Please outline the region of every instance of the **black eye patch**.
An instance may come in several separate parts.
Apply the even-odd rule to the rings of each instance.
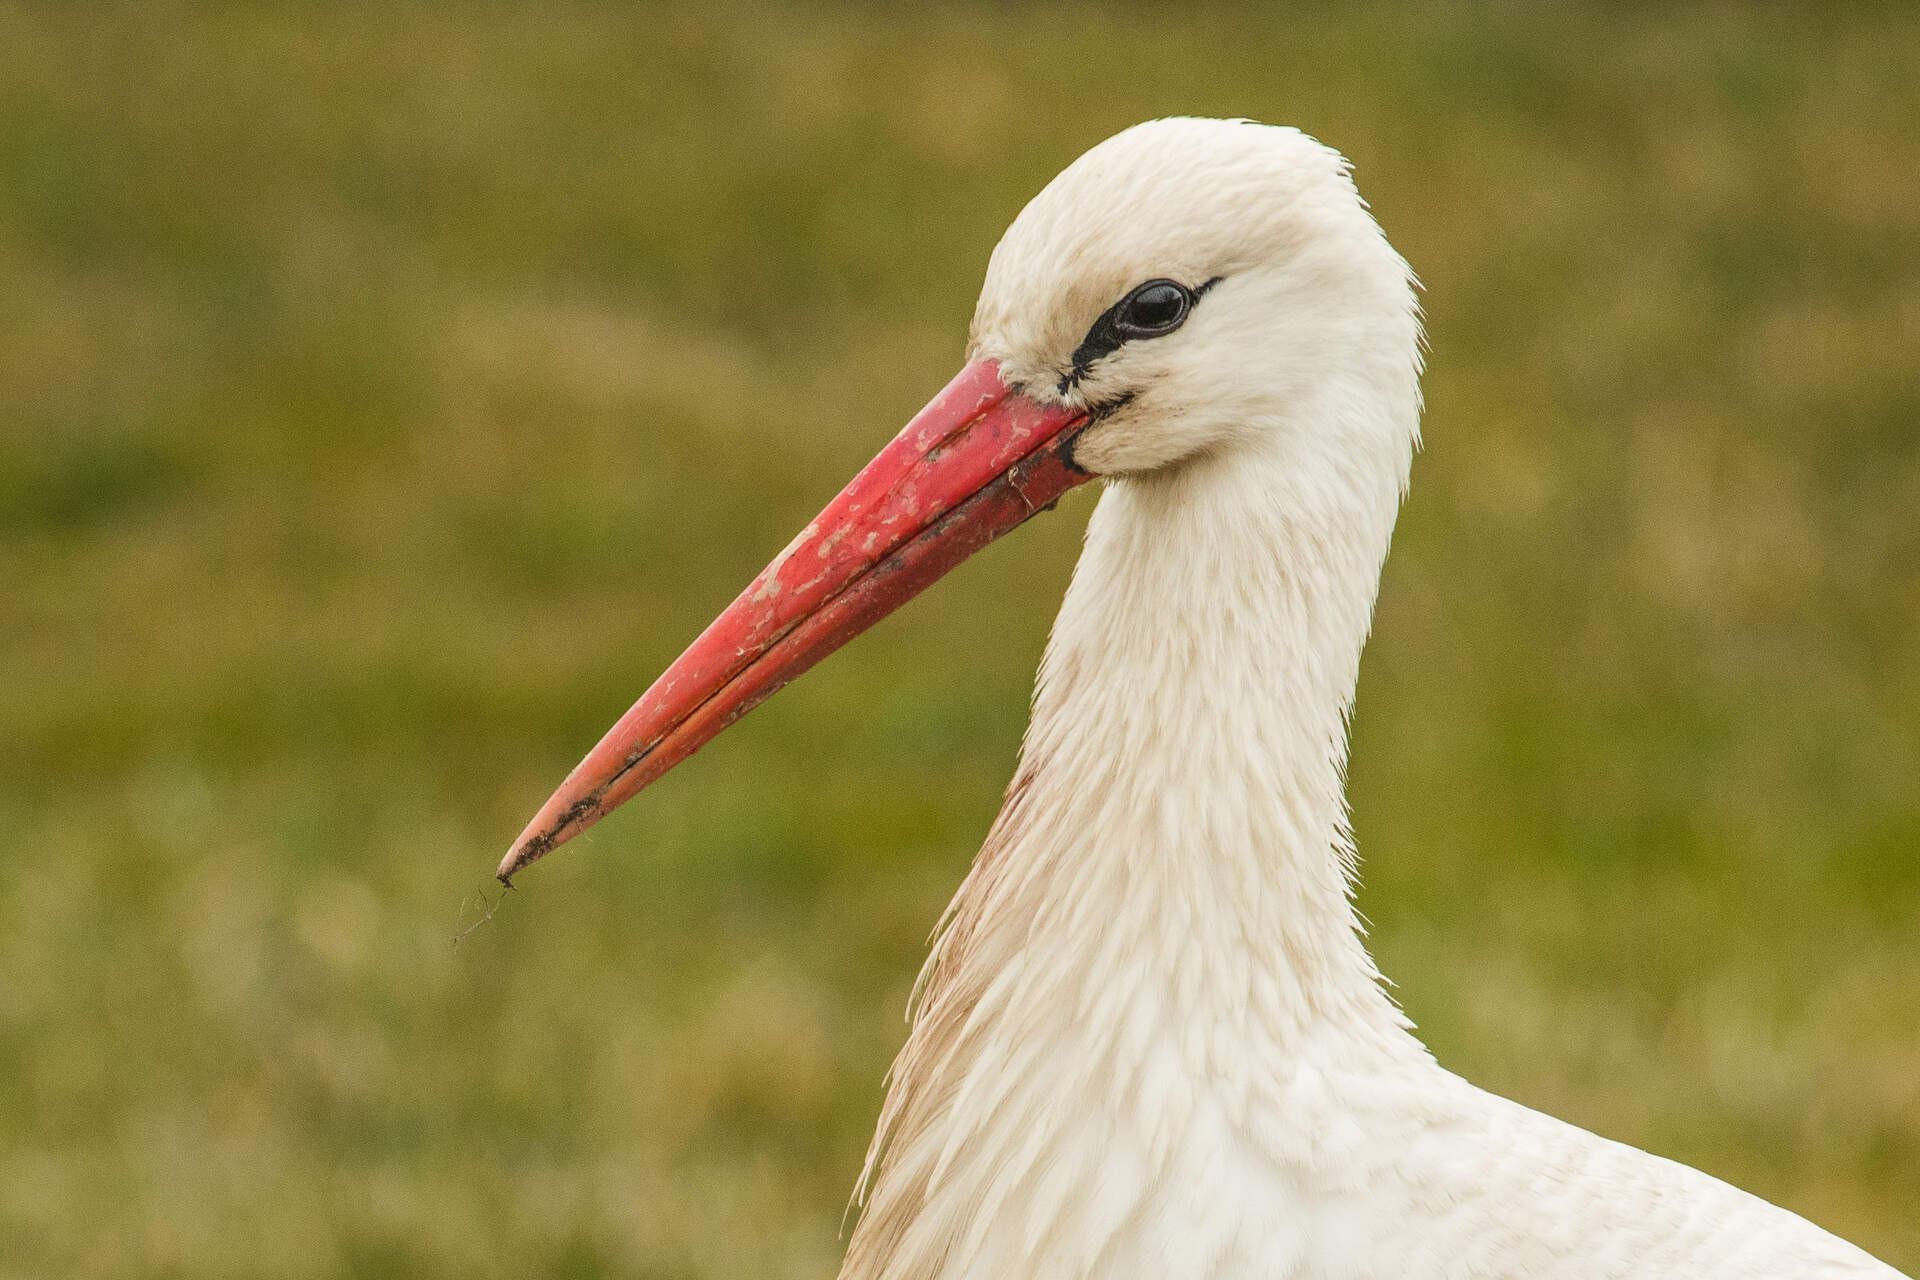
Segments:
[[[1168,278],[1156,278],[1140,284],[1098,318],[1071,357],[1069,372],[1060,380],[1059,389],[1064,394],[1079,382],[1097,361],[1115,351],[1127,341],[1166,336],[1182,326],[1199,298],[1222,278],[1214,277],[1193,289]]]

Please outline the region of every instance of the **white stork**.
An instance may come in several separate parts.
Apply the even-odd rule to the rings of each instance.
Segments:
[[[1475,1088],[1435,1064],[1383,987],[1350,907],[1354,862],[1343,793],[1348,718],[1384,556],[1418,439],[1421,332],[1409,271],[1366,210],[1341,156],[1293,129],[1174,118],[1123,131],[1073,163],[1023,210],[992,254],[963,370],[686,651],[569,777],[502,862],[503,880],[596,820],[851,636],[1083,479],[1107,482],[1039,674],[1030,727],[1005,807],[946,915],[925,968],[861,1183],[862,1208],[841,1275],[853,1278],[1304,1278],[1895,1277],[1893,1270],[1804,1220],[1691,1169],[1606,1140]]]

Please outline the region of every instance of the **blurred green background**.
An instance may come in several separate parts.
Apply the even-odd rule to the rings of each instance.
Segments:
[[[1432,349],[1427,429],[1364,671],[1351,784],[1377,955],[1443,1062],[1497,1091],[1730,1178],[1920,1271],[1920,11],[1910,7],[1212,9],[983,7],[907,17],[886,10],[738,7],[724,0],[681,12],[573,5],[0,5],[0,1276],[826,1276],[925,937],[985,831],[1013,762],[1031,676],[1093,496],[1084,490],[809,676],[565,855],[530,872],[493,920],[453,945],[507,840],[611,719],[955,367],[988,249],[1026,198],[1088,145],[1140,118],[1190,111],[1296,123],[1347,152],[1387,232],[1424,278]]]

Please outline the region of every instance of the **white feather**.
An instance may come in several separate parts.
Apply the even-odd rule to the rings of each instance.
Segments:
[[[1033,396],[1115,407],[1080,438],[1077,459],[1109,480],[1049,644],[1010,802],[942,924],[863,1178],[864,1206],[842,1274],[850,1280],[1016,1277],[1396,1277],[1893,1277],[1892,1270],[1800,1219],[1692,1170],[1594,1136],[1470,1087],[1434,1063],[1383,989],[1350,906],[1352,855],[1344,802],[1347,721],[1379,576],[1418,436],[1420,332],[1410,275],[1366,211],[1339,156],[1294,131],[1234,122],[1178,120],[1139,126],[1093,149],[1033,200],[993,253],[972,344]],[[1218,278],[1178,333],[1125,346],[1062,391],[1073,351],[1093,319],[1137,283],[1164,275],[1193,285]]]

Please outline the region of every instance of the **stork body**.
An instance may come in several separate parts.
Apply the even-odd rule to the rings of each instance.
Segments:
[[[1602,1139],[1471,1087],[1434,1063],[1382,987],[1349,903],[1353,862],[1343,793],[1348,719],[1382,563],[1418,436],[1419,325],[1408,272],[1365,210],[1338,156],[1297,132],[1237,122],[1180,120],[1141,125],[1092,150],[1030,203],[996,249],[975,321],[968,368],[734,604],[596,749],[523,836],[502,871],[508,875],[610,809],[822,654],[1081,478],[1108,481],[1041,668],[1030,727],[1006,806],[941,926],[869,1157],[842,1280],[1153,1277],[1157,1280],[1570,1280],[1896,1277],[1891,1269],[1805,1221],[1693,1170]]]
[[[1377,493],[1341,495],[1329,519],[1294,520],[1279,502],[1300,459],[1234,457],[1108,486],[1043,663],[1031,725],[1009,801],[953,906],[925,975],[909,1042],[896,1066],[844,1280],[1149,1277],[1167,1280],[1685,1277],[1700,1280],[1894,1275],[1865,1254],[1796,1217],[1696,1171],[1593,1135],[1474,1088],[1434,1063],[1381,987],[1347,901],[1349,849],[1341,791],[1347,711],[1397,491],[1391,469]]]

